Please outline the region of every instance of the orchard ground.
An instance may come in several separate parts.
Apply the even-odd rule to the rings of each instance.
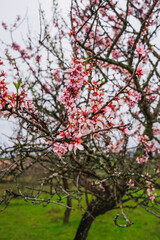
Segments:
[[[45,240],[49,239],[60,240],[73,240],[77,228],[81,218],[82,212],[76,209],[71,212],[70,222],[67,224],[63,224],[63,217],[65,208],[61,207],[57,205],[49,204],[46,208],[41,205],[33,205],[32,203],[19,199],[14,199],[10,204],[6,210],[0,214],[0,240]],[[120,228],[115,225],[113,220],[117,213],[120,213],[119,210],[114,210],[107,213],[96,218],[92,226],[87,238],[89,240],[115,240],[121,238],[121,240],[140,240],[144,239],[149,240],[160,240],[160,219],[159,219],[140,208],[135,209],[137,210],[126,210],[130,218],[134,223],[131,227],[125,228]],[[5,183],[0,185],[1,192],[5,187]],[[120,218],[119,223],[123,224],[122,218]],[[76,206],[77,202],[73,202],[73,205]]]

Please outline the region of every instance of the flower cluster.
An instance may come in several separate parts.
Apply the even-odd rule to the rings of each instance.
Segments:
[[[149,142],[149,138],[145,135],[140,135],[139,134],[138,139],[141,145],[145,146],[145,148],[146,154],[151,152],[152,153],[156,150],[156,146],[154,142],[153,144],[150,140]]]
[[[147,180],[146,183],[147,188],[146,192],[149,197],[149,198],[153,204],[153,202],[157,194],[153,192],[155,191],[155,189],[152,183],[152,182]],[[146,172],[146,177],[148,178],[152,177],[147,173]]]
[[[137,104],[140,99],[141,101],[141,96],[137,91],[131,90],[126,91],[128,90],[124,91],[124,92],[128,94],[125,96],[124,102],[127,102],[127,104],[129,107],[133,107]]]
[[[90,71],[87,71],[82,60],[80,59],[73,59],[73,61],[71,65],[71,69],[69,71],[68,69],[67,76],[65,82],[65,86],[62,93],[60,97],[60,101],[68,108],[70,108],[74,107],[74,101],[78,100],[80,96],[81,92],[81,89],[84,83],[85,78],[88,76],[89,72]]]
[[[16,44],[18,43],[13,42],[12,47],[15,51],[17,51],[22,55],[20,56],[24,59],[30,59],[30,58],[34,56],[32,54],[31,56],[29,55],[28,54],[26,51],[26,50],[20,48],[20,45]],[[37,59],[36,60],[37,62]]]
[[[144,55],[145,53],[145,49],[143,45],[141,44],[137,44],[136,46],[136,50],[139,55]]]
[[[15,111],[13,110],[20,109],[24,108],[28,110],[34,109],[33,108],[31,101],[27,99],[27,95],[22,89],[19,93],[10,92],[7,86],[7,83],[4,77],[5,77],[5,75],[4,71],[1,71],[0,76],[0,117],[6,117],[13,113]],[[3,65],[3,63],[4,62],[0,61],[0,65]]]
[[[148,157],[144,156],[139,157],[141,156],[137,157],[136,160],[139,165],[140,164],[144,163],[148,161]]]
[[[108,105],[104,105],[105,100],[104,97],[104,88],[101,87],[98,81],[90,78],[90,73],[92,70],[92,64],[86,64],[86,62],[79,58],[72,61],[71,68],[67,71],[66,76],[65,85],[59,98],[59,101],[64,104],[67,114],[66,128],[62,130],[58,134],[52,151],[56,152],[60,156],[69,151],[73,150],[76,155],[76,149],[84,150],[84,147],[82,138],[87,137],[89,134],[98,139],[100,136],[99,132],[112,129],[116,124],[114,120],[114,116],[116,108],[116,105],[119,101],[119,96],[115,97],[112,101],[108,102]],[[89,95],[87,106],[83,104],[82,96],[86,94],[87,91]],[[118,128],[121,132],[126,132],[126,128],[121,124]]]
[[[150,142],[147,136],[145,135],[139,135],[138,138],[140,144],[145,147],[145,151],[146,155],[149,155],[147,154],[152,153],[157,149],[155,143]],[[137,163],[140,164],[144,163],[148,161],[148,156],[147,156],[141,155],[143,156],[138,156],[136,159]]]
[[[73,59],[73,64],[72,62],[71,68],[67,73],[65,82],[65,86],[60,96],[60,101],[64,104],[68,114],[67,126],[65,130],[61,131],[57,137],[57,141],[59,139],[64,140],[65,150],[67,146],[69,151],[74,150],[75,154],[77,149],[81,150],[85,149],[82,144],[83,140],[81,138],[86,136],[90,134],[94,135],[94,133],[101,129],[107,126],[106,120],[107,114],[107,108],[103,108],[104,98],[104,89],[100,87],[97,81],[91,80],[89,79],[89,75],[92,68],[91,66],[85,66],[85,62],[80,59]],[[87,89],[90,95],[87,107],[80,102],[80,97],[82,94],[82,90],[83,88]],[[53,149],[59,156],[64,152],[64,145],[56,143]],[[109,105],[108,107],[108,112],[112,111]]]

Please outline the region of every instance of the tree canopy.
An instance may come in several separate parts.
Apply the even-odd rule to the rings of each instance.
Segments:
[[[158,179],[160,175],[159,149],[160,139],[160,51],[157,38],[159,34],[160,20],[160,0],[148,0],[144,1],[136,0],[115,1],[105,0],[71,0],[70,24],[63,18],[56,2],[53,0],[53,18],[48,23],[43,12],[40,7],[40,30],[38,36],[34,37],[29,33],[22,45],[13,40],[15,31],[24,20],[18,17],[10,28],[3,21],[2,28],[10,33],[11,39],[10,45],[0,40],[4,50],[0,63],[1,67],[0,80],[0,116],[7,119],[14,118],[16,122],[16,131],[11,138],[13,145],[8,147],[1,147],[1,156],[8,156],[8,160],[0,160],[1,167],[0,176],[2,180],[10,175],[15,182],[13,189],[6,190],[1,200],[3,210],[13,198],[20,197],[34,202],[53,203],[72,209],[71,200],[75,199],[84,212],[75,239],[85,239],[92,223],[97,216],[113,209],[120,208],[126,224],[121,226],[118,222],[118,214],[114,220],[116,225],[124,228],[133,224],[127,217],[124,209],[128,207],[133,208],[139,206],[158,217],[160,200],[158,193],[160,185]],[[21,189],[19,182],[22,176],[38,164],[41,168],[42,175],[36,187]],[[14,85],[15,91],[10,92],[7,82],[8,78]],[[84,207],[81,201],[84,196],[86,203]],[[47,193],[49,197],[44,198],[42,193]],[[54,195],[58,196],[58,201],[54,200]],[[51,187],[46,189],[46,185]]]

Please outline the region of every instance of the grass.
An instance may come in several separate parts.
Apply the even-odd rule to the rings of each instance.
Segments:
[[[64,208],[56,205],[48,205],[46,208],[41,205],[34,205],[30,202],[26,202],[23,200],[17,199],[19,200],[13,200],[6,210],[0,214],[0,240],[46,240],[50,239],[57,240],[73,240],[81,217],[81,212],[78,210],[72,211],[69,224],[63,224],[63,220]],[[160,240],[160,220],[150,214],[146,212],[142,209],[137,209],[133,211],[127,210],[128,215],[134,223],[131,227],[123,229],[118,227],[114,225],[113,218],[117,214],[118,210],[111,211],[102,216],[98,217],[93,224],[90,230],[87,240],[116,240],[120,238],[122,240],[154,240]]]

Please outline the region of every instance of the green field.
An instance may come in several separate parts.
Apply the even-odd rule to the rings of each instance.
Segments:
[[[48,205],[46,208],[41,205],[33,205],[30,203],[23,200],[17,199],[19,200],[13,200],[6,210],[0,214],[0,240],[53,240],[73,240],[77,228],[81,217],[81,212],[78,210],[72,211],[69,224],[63,224],[63,218],[64,208],[56,205]],[[135,223],[131,227],[123,229],[116,226],[113,221],[114,216],[117,214],[118,210],[111,211],[102,216],[98,217],[93,224],[90,231],[87,240],[115,240],[119,239],[124,240],[160,240],[160,220],[141,209],[137,209],[133,211],[127,209],[127,213],[131,219]]]

